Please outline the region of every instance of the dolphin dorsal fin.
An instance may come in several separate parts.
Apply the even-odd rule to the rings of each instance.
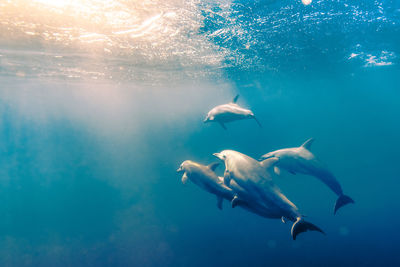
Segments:
[[[233,98],[232,103],[236,103],[239,97],[239,94],[238,94]]]
[[[314,141],[314,138],[311,138],[309,139],[302,144],[301,146],[307,149],[308,150],[310,150],[311,146]]]
[[[208,168],[209,168],[213,171],[215,171],[215,169],[221,164],[219,162],[215,162],[210,164],[209,163]]]

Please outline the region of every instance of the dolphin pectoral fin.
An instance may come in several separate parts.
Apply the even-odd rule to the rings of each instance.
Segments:
[[[310,231],[316,231],[320,232],[325,235],[325,233],[318,227],[311,223],[306,221],[303,219],[299,217],[293,225],[291,229],[291,233],[293,240],[296,240],[297,235],[303,232]]]
[[[308,150],[310,150],[311,146],[314,141],[314,138],[311,138],[309,139],[302,144],[301,146],[307,149]]]
[[[352,199],[348,196],[344,195],[340,195],[338,199],[336,200],[334,208],[334,214],[336,214],[337,210],[342,207],[346,205],[351,203],[355,203],[353,199]]]
[[[232,101],[232,103],[236,103],[239,97],[239,94],[237,94]]]
[[[210,164],[209,163],[208,168],[211,169],[212,171],[216,171],[214,170],[221,164],[219,162],[215,162]]]
[[[227,130],[227,128],[224,123],[220,122],[219,123],[223,129]]]
[[[224,184],[229,187],[230,185],[230,183],[231,179],[230,174],[228,170],[225,170],[224,175]]]
[[[261,124],[255,116],[253,116],[253,119],[256,121],[260,128],[263,128]]]
[[[223,198],[219,196],[217,196],[217,205],[218,209],[222,210],[223,208]]]
[[[188,178],[186,171],[183,175],[181,180],[184,185],[187,183],[188,179]]]
[[[279,167],[275,166],[274,167],[274,171],[276,175],[280,176],[281,175],[281,171]]]

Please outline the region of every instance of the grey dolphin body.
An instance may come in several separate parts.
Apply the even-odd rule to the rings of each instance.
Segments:
[[[190,180],[204,190],[212,194],[216,195],[217,199],[217,207],[222,210],[222,205],[223,199],[230,201],[234,198],[235,192],[230,188],[224,184],[224,177],[218,177],[214,171],[219,164],[220,163],[214,163],[207,166],[198,163],[190,160],[185,160],[180,166],[177,171],[180,172],[184,172],[182,177],[182,181],[185,185],[188,179]],[[238,204],[241,207],[251,212],[263,217],[270,218],[275,218],[274,215],[260,205],[256,203],[247,203],[243,201]],[[241,187],[233,182],[232,184],[238,192],[244,189],[240,188]]]
[[[204,118],[204,123],[211,122],[218,122],[226,130],[225,122],[226,123],[238,120],[249,119],[254,119],[258,124],[261,128],[260,122],[256,118],[254,114],[251,110],[243,108],[236,104],[239,95],[237,95],[231,103],[220,105],[215,107],[209,111],[205,119]]]
[[[315,177],[327,185],[338,197],[334,207],[334,215],[339,208],[347,204],[355,202],[348,196],[344,195],[340,184],[335,177],[315,156],[310,150],[311,145],[315,139],[311,138],[299,147],[280,149],[266,154],[262,156],[262,159],[266,159],[272,157],[280,158],[274,171],[278,174],[280,173],[280,168],[284,169],[293,174],[299,173],[313,176]]]
[[[304,220],[297,207],[282,194],[280,190],[273,182],[268,171],[279,159],[273,158],[268,159],[260,163],[260,162],[246,155],[236,151],[230,150],[225,150],[219,153],[213,154],[225,163],[225,168],[224,182],[229,186],[232,180],[248,193],[237,192],[237,197],[243,201],[251,203],[260,203],[277,218],[288,219],[294,222],[291,231],[293,239],[299,234],[308,230],[324,232],[316,226]]]
[[[217,205],[219,209],[222,209],[222,203],[224,198],[230,201],[233,197],[233,193],[231,189],[225,185],[221,179],[216,175],[214,171],[219,164],[220,163],[214,163],[207,166],[194,162],[190,160],[185,160],[180,166],[177,171],[180,172],[184,172],[182,178],[182,183],[186,184],[187,180],[190,180],[201,188],[210,193],[216,195],[217,199]]]

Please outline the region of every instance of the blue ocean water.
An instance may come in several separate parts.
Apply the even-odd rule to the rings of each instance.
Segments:
[[[154,1],[44,1],[11,1],[0,2],[0,204],[0,266],[396,266],[400,264],[398,227],[400,223],[398,212],[400,129],[400,68],[400,1],[315,1],[306,6],[299,1]],[[206,165],[217,160],[211,155],[224,149],[233,149],[256,158],[272,150],[300,145],[311,136],[315,138],[312,150],[336,176],[345,191],[357,203],[343,207],[335,216],[332,208],[337,197],[323,184],[311,176],[286,174],[275,179],[284,194],[314,223],[326,231],[326,236],[313,232],[303,233],[294,242],[290,235],[290,223],[263,218],[225,203],[223,211],[217,210],[215,197],[192,184],[183,185],[176,169],[187,158]],[[252,120],[231,122],[224,131],[218,124],[202,124],[206,113],[214,106],[228,102],[239,93],[239,104],[252,109],[262,124],[262,129]],[[222,176],[224,170],[221,165],[216,171]]]

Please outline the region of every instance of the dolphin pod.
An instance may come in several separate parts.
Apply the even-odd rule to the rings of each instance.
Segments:
[[[217,207],[222,210],[222,204],[224,199],[230,202],[234,199],[236,193],[235,192],[244,190],[240,186],[232,182],[230,188],[224,184],[224,178],[216,175],[215,170],[220,163],[213,163],[207,166],[190,160],[185,160],[180,166],[177,170],[177,172],[183,172],[182,180],[182,184],[186,184],[188,180],[189,180],[204,190],[216,196],[217,200]],[[280,216],[273,213],[269,210],[264,208],[263,206],[256,203],[242,201],[236,205],[260,216],[267,218],[281,218]]]
[[[314,176],[325,184],[338,196],[334,208],[334,215],[340,207],[355,202],[348,196],[344,194],[341,186],[335,177],[315,156],[310,150],[311,145],[315,139],[311,138],[299,147],[276,150],[263,155],[259,161],[245,154],[232,150],[226,150],[212,154],[225,164],[224,176],[220,177],[214,171],[220,163],[213,163],[207,166],[190,160],[183,161],[177,171],[183,173],[181,181],[184,185],[189,180],[204,190],[216,196],[217,200],[217,207],[222,210],[223,199],[231,202],[231,208],[240,207],[250,212],[266,218],[279,219],[283,222],[292,221],[291,234],[294,241],[299,234],[308,231],[315,231],[325,234],[319,227],[305,220],[296,205],[287,198],[273,180],[276,175],[280,175],[282,169],[294,174],[299,173]],[[236,104],[239,96],[238,94],[231,103],[217,106],[210,110],[203,123],[212,122],[217,122],[226,130],[225,124],[233,121],[247,119],[254,119],[261,128],[261,125],[251,110],[245,109]]]
[[[291,229],[292,238],[295,240],[297,235],[308,230],[324,233],[320,228],[304,220],[298,209],[280,190],[272,181],[270,174],[270,168],[279,160],[276,158],[269,158],[260,163],[252,158],[239,152],[228,150],[224,150],[223,152],[213,154],[225,163],[225,170],[224,177],[219,177],[215,174],[216,162],[207,166],[188,160],[184,161],[176,172],[183,172],[182,183],[186,184],[188,179],[201,188],[217,197],[217,208],[222,209],[223,198],[231,202],[232,207],[238,206],[265,218],[280,219],[284,222],[289,220],[294,222]]]

